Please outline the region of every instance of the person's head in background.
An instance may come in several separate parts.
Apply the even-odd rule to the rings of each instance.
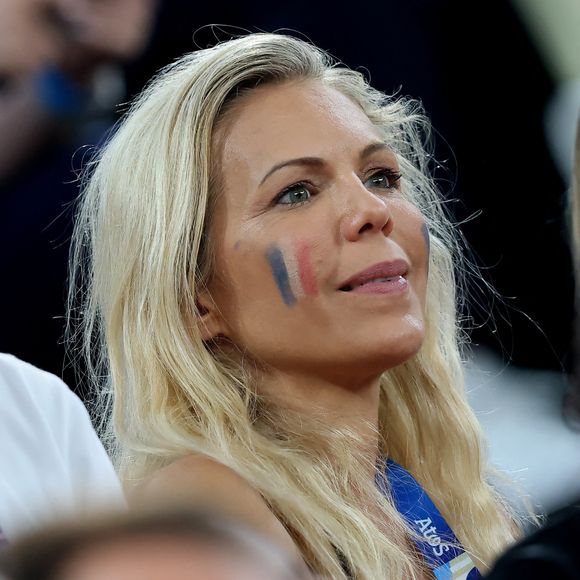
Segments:
[[[188,453],[211,457],[251,483],[292,537],[313,571],[344,578],[343,558],[356,576],[406,578],[418,571],[417,557],[409,547],[409,530],[394,506],[375,486],[376,463],[389,456],[409,469],[430,493],[466,548],[485,566],[512,538],[513,528],[488,481],[480,429],[464,396],[454,264],[461,270],[461,260],[452,227],[429,172],[430,158],[422,143],[429,126],[417,102],[387,97],[371,88],[360,73],[338,66],[322,51],[305,42],[283,35],[255,34],[186,56],[163,72],[144,93],[96,161],[87,184],[75,238],[76,281],[83,282],[82,266],[87,258],[88,301],[82,307],[87,355],[105,366],[93,369],[97,389],[114,393],[111,428],[123,477],[135,482]]]
[[[8,580],[305,580],[310,577],[303,567],[248,527],[217,514],[180,508],[143,513],[116,514],[81,523],[70,522],[52,526],[21,538],[0,553],[0,575]]]

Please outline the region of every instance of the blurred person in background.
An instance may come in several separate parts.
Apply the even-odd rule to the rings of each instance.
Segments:
[[[134,59],[144,50],[153,22],[155,0],[0,0],[0,184],[4,182],[25,163],[31,159],[41,146],[49,143],[52,147],[78,137],[79,127],[93,116],[100,114],[111,116],[113,107],[123,95],[122,78],[112,79],[115,74],[122,75],[116,66]]]
[[[68,515],[82,518],[105,507],[124,505],[122,490],[110,460],[93,428],[87,412],[82,403],[59,378],[7,354],[0,354],[0,528],[3,541],[9,543],[22,534]]]
[[[501,556],[488,576],[488,580],[580,580],[580,554],[578,550],[578,539],[580,535],[580,497],[574,503],[567,506],[550,515],[542,528],[531,534]]]
[[[185,508],[112,515],[82,523],[72,522],[51,526],[20,539],[0,554],[0,575],[8,580],[307,580],[311,577],[302,563],[297,561],[249,527],[235,520],[226,518],[218,512],[196,511]]]
[[[574,257],[576,281],[576,314],[575,337],[575,362],[570,378],[569,387],[564,399],[564,415],[570,426],[580,432],[580,118],[577,125],[577,131],[575,149],[574,177],[572,183],[569,206],[570,215],[571,243]]]
[[[307,563],[314,572],[337,578],[449,577],[458,570],[476,579],[519,532],[508,507],[489,482],[481,430],[465,398],[457,299],[454,266],[462,256],[429,170],[424,138],[430,127],[415,100],[390,98],[370,87],[361,74],[338,65],[309,43],[284,35],[252,34],[183,57],[160,74],[134,104],[113,137],[90,166],[75,228],[70,321],[80,320],[93,387],[102,392],[121,473],[139,503],[163,496],[217,507],[246,522]]]
[[[114,121],[114,108],[125,95],[123,66],[128,66],[146,47],[155,17],[156,0],[0,0],[0,276],[2,280],[0,291],[0,351],[9,352],[63,378],[64,352],[62,345],[66,268],[71,227],[69,206],[79,192],[73,172],[75,152],[82,156],[81,146],[98,144]],[[70,372],[65,379],[74,389],[76,380]]]

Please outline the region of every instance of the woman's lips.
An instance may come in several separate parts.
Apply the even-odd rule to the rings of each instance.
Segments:
[[[350,290],[350,293],[359,294],[396,294],[405,292],[408,288],[408,281],[402,276],[397,276],[386,279],[375,279],[357,286]]]
[[[344,282],[339,286],[339,290],[346,292],[373,293],[387,293],[404,291],[408,287],[406,276],[409,268],[406,260],[398,260],[381,262],[373,265],[359,272]]]

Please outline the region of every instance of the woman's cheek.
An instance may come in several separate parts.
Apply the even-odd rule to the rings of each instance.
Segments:
[[[299,301],[309,297],[315,297],[318,293],[318,283],[312,260],[312,252],[310,244],[303,240],[284,240],[271,243],[268,247],[264,256],[268,264],[272,276],[284,304],[289,307],[295,306]]]

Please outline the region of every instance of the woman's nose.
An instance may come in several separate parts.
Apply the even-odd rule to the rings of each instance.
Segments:
[[[393,229],[393,222],[388,200],[370,191],[360,182],[354,187],[349,187],[349,192],[346,196],[345,210],[341,222],[341,232],[346,241],[357,241],[364,235],[381,232],[387,237]]]

